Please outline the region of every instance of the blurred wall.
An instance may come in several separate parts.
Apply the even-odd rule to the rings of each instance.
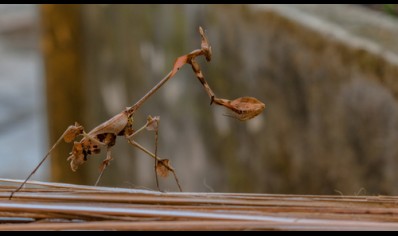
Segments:
[[[137,101],[170,70],[177,57],[200,47],[199,25],[206,30],[213,52],[211,63],[200,60],[201,67],[210,85],[218,96],[231,99],[243,96],[253,96],[264,102],[267,107],[263,114],[248,122],[241,122],[224,115],[227,111],[209,104],[209,100],[189,67],[185,67],[143,106],[135,116],[136,128],[144,124],[147,115],[161,115],[158,154],[171,159],[185,191],[250,192],[322,194],[355,194],[361,191],[370,194],[397,194],[398,190],[395,186],[398,176],[394,170],[397,163],[398,120],[397,85],[398,65],[369,50],[345,42],[328,31],[326,23],[324,30],[308,27],[288,13],[268,6],[212,5],[82,5],[80,11],[81,31],[76,33],[81,38],[82,68],[82,101],[74,103],[77,118],[82,115],[82,120],[70,120],[69,124],[78,121],[89,130]],[[120,136],[112,152],[114,159],[102,178],[101,185],[147,188],[156,189],[152,159],[128,145]],[[105,156],[104,152],[92,158],[78,170],[89,173],[84,183],[93,183],[97,176],[99,164]],[[135,139],[154,151],[154,134],[146,132]],[[161,179],[162,189],[177,191],[173,178]],[[66,160],[61,173],[73,175]]]

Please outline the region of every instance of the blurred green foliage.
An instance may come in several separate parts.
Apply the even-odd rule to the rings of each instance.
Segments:
[[[383,7],[384,11],[391,15],[396,16],[398,16],[398,4],[383,4]]]

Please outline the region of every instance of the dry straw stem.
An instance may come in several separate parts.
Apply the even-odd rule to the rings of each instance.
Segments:
[[[0,230],[156,230],[398,230],[398,197],[388,196],[339,196],[291,195],[233,193],[185,193],[177,192],[163,193],[155,191],[134,189],[101,187],[87,186],[29,181],[23,192],[16,193],[12,200],[8,200],[9,193],[22,181],[18,180],[0,179]]]

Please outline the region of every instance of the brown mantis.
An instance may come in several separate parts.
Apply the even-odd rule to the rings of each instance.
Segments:
[[[158,175],[165,177],[172,172],[179,189],[182,190],[175,172],[168,159],[162,159],[158,157],[157,152],[158,127],[160,118],[157,116],[148,116],[146,124],[137,130],[133,130],[133,115],[149,97],[153,95],[157,90],[176,74],[181,67],[186,64],[190,64],[194,72],[211,100],[210,104],[214,103],[225,107],[232,111],[233,116],[242,121],[250,119],[261,113],[265,109],[265,104],[253,97],[243,97],[232,100],[224,99],[216,97],[206,81],[196,60],[196,58],[203,55],[209,63],[211,59],[212,51],[203,29],[199,26],[199,32],[201,36],[201,49],[197,49],[176,59],[172,70],[156,85],[137,102],[132,106],[127,108],[118,114],[93,129],[87,133],[81,125],[76,122],[74,125],[69,126],[66,130],[51,148],[42,160],[18,188],[10,194],[10,200],[15,193],[19,191],[46,160],[54,148],[63,140],[68,143],[74,142],[71,154],[67,160],[70,161],[71,169],[75,172],[80,165],[84,164],[90,155],[99,153],[102,148],[106,148],[107,154],[100,167],[100,173],[95,185],[97,185],[104,171],[112,159],[111,154],[111,149],[115,144],[116,136],[124,136],[128,143],[146,153],[155,160],[155,173],[157,186],[159,190]],[[151,152],[133,140],[133,137],[145,129],[151,131],[155,131],[155,153]],[[83,136],[80,141],[74,141],[79,136]]]

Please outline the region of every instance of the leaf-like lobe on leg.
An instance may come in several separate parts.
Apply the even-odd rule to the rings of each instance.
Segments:
[[[156,168],[156,172],[159,176],[163,177],[167,177],[169,173],[169,171],[173,170],[173,169],[170,164],[170,161],[168,159],[165,159],[157,161]]]
[[[265,108],[265,104],[253,97],[242,97],[231,101],[231,100],[226,99],[214,98],[214,103],[221,105],[229,109],[234,112],[233,115],[236,118],[242,121],[248,120],[255,117],[261,113]]]
[[[83,147],[81,143],[79,142],[74,142],[74,144],[73,149],[71,154],[67,159],[67,161],[70,161],[70,163],[72,171],[76,171],[80,165],[84,164],[86,160],[85,161],[85,156],[83,152]]]
[[[75,125],[70,125],[66,131],[65,132],[63,136],[64,141],[67,143],[69,143],[73,141],[78,135],[82,134],[83,130],[83,126],[82,126],[76,122],[75,121]]]
[[[156,131],[158,129],[159,121],[160,121],[160,117],[159,116],[155,116],[153,117],[149,115],[147,119],[147,125],[146,130],[151,131]]]

